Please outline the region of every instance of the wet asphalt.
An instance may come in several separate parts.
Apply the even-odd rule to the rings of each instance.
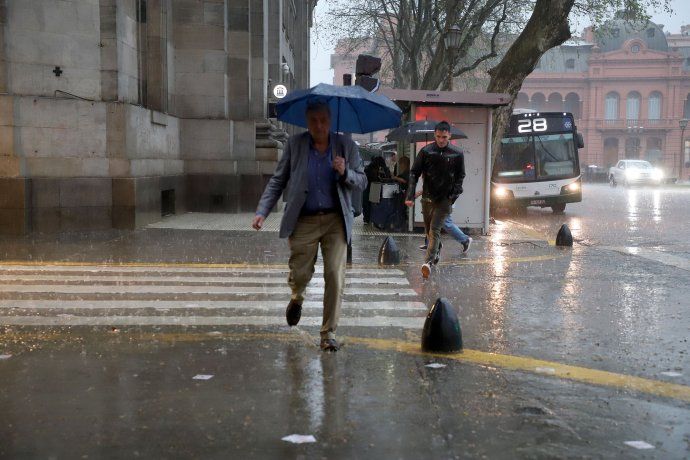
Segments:
[[[317,327],[271,325],[135,326],[4,326],[0,338],[0,458],[687,458],[690,454],[690,401],[626,389],[619,385],[585,383],[503,366],[481,365],[440,357],[372,347],[373,339],[419,343],[422,331],[414,328],[343,326],[338,331],[344,346],[337,354],[321,353],[317,346]],[[498,215],[490,235],[477,237],[469,254],[460,255],[460,246],[446,239],[441,264],[427,282],[419,274],[421,236],[397,237],[404,259],[400,266],[417,302],[428,305],[444,296],[457,308],[466,349],[541,360],[648,379],[661,384],[690,385],[689,331],[690,277],[681,263],[690,255],[690,189],[626,189],[587,184],[582,204],[569,205],[564,216],[531,207],[526,213]],[[158,264],[256,264],[278,266],[287,262],[288,246],[273,233],[147,229],[134,232],[108,232],[0,239],[0,259],[31,262],[39,269],[47,262],[143,263]],[[381,237],[358,236],[353,247],[353,267],[375,268]],[[0,317],[50,314],[13,306],[13,293],[1,292]],[[569,224],[576,242],[572,249],[556,248],[548,243],[562,223]],[[342,314],[364,318],[386,314],[423,319],[424,311],[383,312],[360,309]],[[317,442],[297,445],[280,439],[291,434],[313,435]],[[369,302],[369,295],[353,293],[352,304]],[[624,442],[644,441],[653,448],[638,450]],[[208,314],[186,309],[179,316]],[[45,297],[27,294],[24,300],[37,301]],[[194,380],[195,375],[213,375],[209,380]],[[640,248],[644,251],[632,255],[625,248]],[[430,363],[446,364],[440,369],[425,367]],[[119,313],[115,307],[101,315]]]

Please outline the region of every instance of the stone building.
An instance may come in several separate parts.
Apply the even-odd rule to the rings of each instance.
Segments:
[[[137,228],[160,219],[162,215],[187,211],[241,212],[253,210],[268,175],[272,173],[282,150],[285,131],[267,116],[272,86],[281,83],[290,88],[309,86],[309,47],[314,0],[0,0],[0,233],[15,234],[91,229]]]
[[[690,118],[690,26],[683,26],[680,34],[666,33],[661,25],[650,23],[630,23],[620,18],[608,22],[596,33],[589,28],[582,39],[574,39],[546,53],[535,70],[524,82],[514,107],[573,112],[579,129],[585,139],[585,147],[581,154],[581,163],[608,167],[622,158],[638,158],[648,160],[662,167],[667,177],[688,179],[690,172],[690,129],[685,132],[685,139],[681,140],[680,119]]]

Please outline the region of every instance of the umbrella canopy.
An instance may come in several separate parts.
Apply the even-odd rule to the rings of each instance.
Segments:
[[[404,141],[412,143],[415,142],[428,142],[434,140],[434,129],[438,122],[431,120],[410,122],[391,131],[386,137],[388,141]],[[466,139],[467,135],[457,128],[451,125],[450,135],[451,133],[451,139]]]
[[[397,127],[401,124],[401,109],[384,95],[368,92],[360,86],[335,86],[321,83],[309,89],[295,91],[291,93],[276,105],[278,119],[285,122],[306,128],[306,109],[309,104],[315,102],[323,102],[329,105],[331,115],[331,131],[336,132],[359,133],[367,133]]]

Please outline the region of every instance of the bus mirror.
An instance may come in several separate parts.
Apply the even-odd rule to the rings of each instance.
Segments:
[[[578,149],[584,148],[584,139],[582,135],[583,134],[577,133],[577,145]]]

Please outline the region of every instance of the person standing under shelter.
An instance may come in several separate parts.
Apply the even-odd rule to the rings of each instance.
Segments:
[[[464,154],[462,150],[450,144],[450,126],[448,122],[442,121],[435,126],[434,135],[435,141],[423,147],[419,152],[411,169],[410,178],[405,204],[410,207],[414,205],[414,197],[417,180],[424,175],[422,199],[422,211],[424,219],[425,232],[429,242],[426,253],[425,261],[421,269],[424,279],[430,276],[432,267],[438,263],[439,257],[441,229],[445,220],[452,213],[452,206],[462,192],[462,186],[465,175]]]
[[[291,299],[286,309],[286,318],[289,326],[297,325],[300,319],[305,289],[313,275],[319,245],[323,256],[325,286],[320,346],[323,351],[337,351],[339,347],[336,336],[345,281],[347,246],[351,239],[353,223],[351,196],[353,190],[363,190],[367,182],[358,148],[352,140],[330,131],[331,116],[328,104],[317,100],[308,104],[306,111],[307,132],[290,137],[274,174],[269,181],[259,202],[252,225],[256,230],[260,230],[265,220],[283,192],[286,191],[286,204],[280,227],[280,238],[288,238],[290,251],[288,283],[292,292]]]

